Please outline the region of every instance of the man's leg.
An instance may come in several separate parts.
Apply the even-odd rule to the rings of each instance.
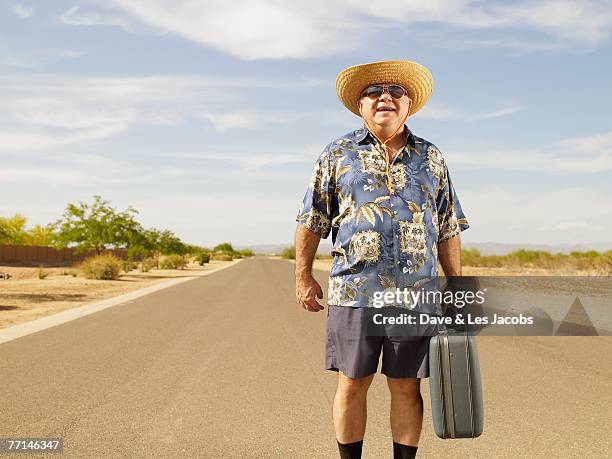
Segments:
[[[373,379],[374,374],[361,378],[349,378],[340,371],[338,373],[338,384],[333,404],[333,418],[337,441],[342,444],[348,444],[364,440],[367,414],[367,404],[366,399],[368,389]]]
[[[387,377],[387,381],[391,396],[390,423],[394,442],[403,445],[418,446],[422,426],[423,412],[423,402],[420,391],[420,378],[395,378]]]

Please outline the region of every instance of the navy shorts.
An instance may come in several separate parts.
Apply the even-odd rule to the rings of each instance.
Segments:
[[[327,313],[326,369],[334,371],[341,371],[345,375],[351,378],[361,378],[376,373],[382,350],[382,365],[381,372],[387,376],[394,378],[425,378],[429,377],[428,362],[428,355],[430,336],[368,336],[364,320],[364,314],[368,308],[360,308],[329,305]]]

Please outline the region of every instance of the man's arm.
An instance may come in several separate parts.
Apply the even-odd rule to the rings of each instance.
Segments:
[[[301,306],[305,309],[312,312],[317,312],[324,309],[315,298],[323,299],[323,293],[322,288],[312,275],[312,266],[321,236],[298,223],[295,238],[295,267],[296,289],[296,297]]]
[[[460,236],[458,235],[438,244],[438,257],[443,270],[446,276],[461,276],[461,247]]]

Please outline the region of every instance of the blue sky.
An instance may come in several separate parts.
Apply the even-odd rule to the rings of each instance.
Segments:
[[[227,239],[238,245],[291,242],[297,213],[316,158],[327,142],[362,125],[359,119],[344,109],[336,97],[334,83],[337,73],[349,65],[387,59],[411,59],[428,67],[434,76],[435,90],[426,107],[407,123],[416,134],[436,144],[443,153],[471,228],[463,234],[463,241],[550,244],[610,241],[612,146],[612,55],[611,51],[612,9],[606,1],[492,2],[455,0],[368,2],[362,0],[290,2],[254,0],[246,1],[116,0],[1,2],[0,11],[0,215],[25,214],[30,225],[57,220],[68,202],[89,201],[98,193],[121,209],[134,205],[145,227],[169,228],[186,241],[209,246]]]

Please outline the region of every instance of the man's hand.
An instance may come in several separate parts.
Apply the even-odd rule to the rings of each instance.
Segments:
[[[313,312],[317,312],[324,309],[322,305],[321,306],[315,298],[323,299],[323,292],[321,287],[311,274],[304,274],[304,275],[296,276],[296,298],[301,306],[308,311]]]

